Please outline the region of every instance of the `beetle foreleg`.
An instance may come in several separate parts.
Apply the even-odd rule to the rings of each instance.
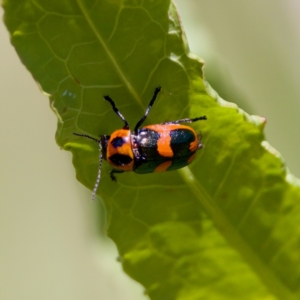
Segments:
[[[117,180],[114,174],[117,173],[122,173],[125,171],[121,170],[112,169],[110,172],[110,176],[111,180],[116,182]]]

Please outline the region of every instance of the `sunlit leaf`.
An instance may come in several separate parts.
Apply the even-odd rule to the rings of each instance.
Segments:
[[[299,182],[290,174],[280,156],[264,139],[263,130],[265,123],[263,118],[248,115],[233,104],[223,101],[203,79],[203,62],[190,54],[174,5],[168,0],[104,0],[98,1],[76,0],[4,0],[5,22],[11,34],[12,41],[22,61],[45,92],[50,95],[51,107],[58,117],[57,142],[62,148],[72,151],[78,180],[92,190],[97,176],[99,151],[97,143],[72,135],[73,131],[97,137],[122,127],[122,123],[103,99],[104,93],[111,96],[132,127],[141,118],[156,86],[162,86],[162,91],[147,120],[148,124],[206,115],[209,120],[196,123],[192,127],[202,132],[204,147],[190,167],[171,172],[141,175],[132,172],[118,176],[118,183],[111,182],[108,173],[110,166],[104,163],[98,194],[104,202],[107,210],[107,232],[117,245],[124,270],[143,285],[151,299],[159,300],[176,299],[180,300],[215,299],[300,299],[300,293],[300,195]]]

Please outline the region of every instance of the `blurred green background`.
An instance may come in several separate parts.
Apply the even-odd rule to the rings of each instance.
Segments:
[[[116,261],[117,252],[112,242],[98,233],[103,221],[99,221],[97,213],[99,204],[90,202],[91,193],[76,181],[70,153],[60,150],[55,143],[56,117],[49,108],[48,99],[41,94],[36,84],[21,63],[10,43],[7,31],[1,22],[0,27],[0,91],[1,99],[0,122],[1,139],[0,158],[0,299],[11,300],[54,300],[81,300],[85,299],[124,300],[147,299],[142,294],[144,289],[122,273],[120,264]],[[205,60],[207,79],[224,99],[236,103],[249,113],[267,117],[266,136],[271,144],[282,153],[292,173],[300,177],[300,148],[300,63],[300,28],[299,24],[300,4],[299,0],[254,0],[250,1],[230,0],[225,1],[199,0],[176,0],[180,12],[191,50]]]

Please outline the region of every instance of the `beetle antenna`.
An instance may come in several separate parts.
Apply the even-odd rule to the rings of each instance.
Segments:
[[[98,173],[97,177],[96,182],[93,189],[91,200],[94,201],[98,187],[100,182],[101,176],[102,163],[103,159],[102,149],[101,140],[98,140],[86,134],[74,133],[73,134],[78,136],[87,138],[92,140],[98,143],[99,147],[99,162]]]
[[[74,135],[84,137],[92,140],[98,143],[99,145],[100,141],[101,140],[98,140],[86,134],[82,134],[73,132]]]
[[[148,106],[144,115],[138,122],[135,127],[134,132],[137,133],[138,129],[143,123],[147,117],[147,116],[149,113],[156,99],[158,94],[161,90],[161,88],[159,85],[155,90],[152,98]]]
[[[112,108],[114,111],[124,123],[124,125],[123,129],[129,129],[129,125],[125,118],[124,117],[116,106],[114,102],[108,95],[104,95],[104,99],[110,103],[112,107]]]
[[[94,201],[98,187],[100,182],[101,176],[102,165],[103,157],[101,145],[99,142],[99,148],[100,152],[99,159],[99,164],[97,177],[92,194],[91,200]]]

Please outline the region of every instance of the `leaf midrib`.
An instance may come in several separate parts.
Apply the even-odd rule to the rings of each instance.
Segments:
[[[142,103],[141,99],[134,88],[131,84],[127,79],[121,67],[118,63],[113,54],[105,42],[89,15],[88,11],[82,2],[82,0],[77,0],[78,5],[82,12],[86,20],[92,31],[93,31],[99,42],[108,56],[110,60],[116,71],[133,97],[141,108],[144,109],[143,103]]]

